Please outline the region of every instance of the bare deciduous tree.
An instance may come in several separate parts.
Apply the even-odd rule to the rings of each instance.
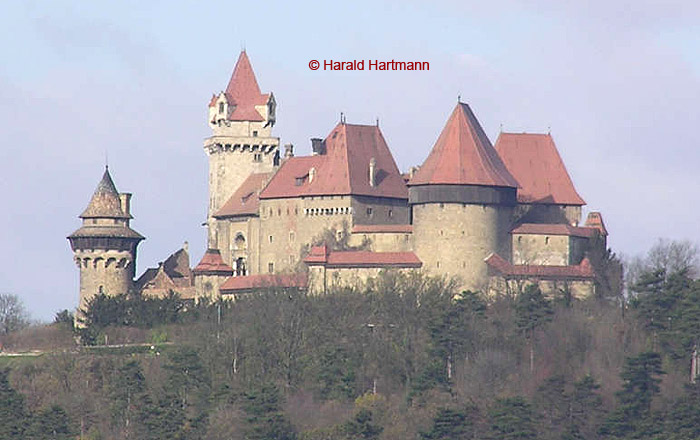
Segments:
[[[29,323],[28,314],[17,294],[5,294],[0,294],[0,334],[6,334],[25,328]]]

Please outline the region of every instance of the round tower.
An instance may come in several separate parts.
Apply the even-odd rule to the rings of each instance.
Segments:
[[[505,167],[469,106],[463,103],[458,103],[425,162],[408,183],[416,253],[423,263],[423,268],[433,274],[460,278],[462,288],[476,290],[485,289],[488,278],[487,267],[484,261],[491,253],[497,253],[510,261],[510,241],[509,236],[518,183]]]
[[[87,207],[80,216],[83,222],[82,227],[67,237],[74,253],[74,259],[80,271],[80,295],[79,310],[84,310],[88,301],[97,294],[104,293],[110,295],[126,293],[131,289],[135,273],[137,246],[144,237],[130,228],[130,204],[131,194],[125,193],[119,194],[106,167],[104,174],[95,191]]]

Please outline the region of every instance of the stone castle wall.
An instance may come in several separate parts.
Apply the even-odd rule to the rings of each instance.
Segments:
[[[436,203],[413,205],[413,231],[416,254],[423,263],[423,270],[432,275],[444,275],[450,277],[457,277],[461,279],[463,288],[477,290],[485,287],[488,279],[487,268],[484,260],[494,251],[501,255],[510,256],[510,245],[509,234],[512,212],[512,208],[494,205],[478,205],[455,203]]]
[[[95,295],[102,293],[113,296],[128,293],[132,286],[134,268],[133,263],[134,259],[130,252],[124,251],[91,251],[81,250],[75,252],[75,261],[80,270],[80,298],[79,309],[86,309],[87,304]]]

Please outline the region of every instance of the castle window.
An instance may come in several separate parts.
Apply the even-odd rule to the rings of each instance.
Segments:
[[[440,267],[440,263],[438,260],[436,263],[436,267],[439,268]]]
[[[219,114],[223,114],[224,110],[224,104],[225,103],[221,102],[219,104]]]
[[[388,217],[391,218],[393,217],[393,211],[394,210],[390,209],[388,211]]]
[[[281,212],[282,212],[280,207],[279,209],[278,207],[278,216],[281,216]]]
[[[366,209],[366,213],[368,217],[372,216],[373,212],[373,208],[369,207]]]
[[[545,244],[549,244],[549,237],[545,237]]]
[[[274,264],[273,262],[269,262],[268,265],[268,271],[270,274],[274,273]]]
[[[269,235],[268,240],[269,238],[269,243],[273,243],[273,236],[271,235]]]
[[[519,236],[517,241],[519,242],[517,243],[521,243],[522,241],[522,236]]]
[[[294,257],[293,255],[289,255],[289,263],[292,264],[294,263]]]
[[[255,130],[251,133],[253,133],[253,137],[257,137],[258,135],[258,131]]]
[[[253,158],[254,162],[262,162],[262,154],[260,153],[255,153]]]
[[[440,208],[443,209],[444,209],[444,203],[440,203]]]
[[[294,231],[290,231],[289,234],[289,240],[290,242],[294,242],[295,240],[295,235]]]

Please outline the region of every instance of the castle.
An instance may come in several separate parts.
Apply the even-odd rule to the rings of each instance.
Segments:
[[[312,293],[323,293],[335,286],[361,283],[383,270],[414,271],[455,278],[462,288],[492,293],[512,292],[529,283],[538,283],[548,295],[564,290],[581,297],[595,293],[596,271],[587,255],[595,249],[605,249],[607,233],[600,213],[591,212],[581,226],[583,199],[577,193],[550,134],[501,133],[493,146],[469,105],[458,101],[424,163],[402,175],[378,126],[349,124],[343,119],[323,138],[311,139],[312,156],[294,156],[294,147],[287,143],[280,152],[280,139],[271,135],[276,119],[275,95],[261,92],[246,52],[241,52],[226,90],[212,96],[208,108],[208,123],[213,133],[203,143],[209,162],[209,202],[206,219],[208,248],[197,266],[190,268],[187,245],[134,281],[136,249],[143,237],[130,228],[130,194],[119,194],[107,169],[84,213],[82,227],[68,237],[80,272],[80,306],[97,293],[118,294],[134,289],[148,295],[162,295],[173,289],[186,298],[231,298],[269,286],[303,288]]]

